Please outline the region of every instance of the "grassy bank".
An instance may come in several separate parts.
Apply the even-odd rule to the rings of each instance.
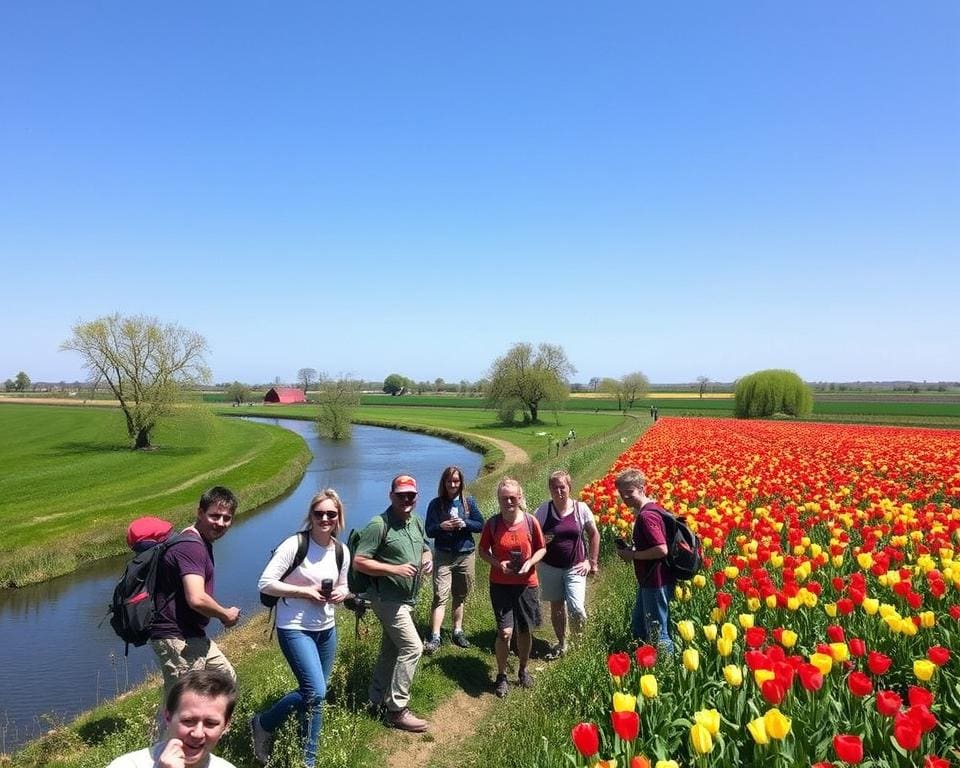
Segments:
[[[206,410],[192,409],[155,431],[155,450],[133,452],[128,446],[120,410],[49,406],[5,405],[0,408],[0,464],[13,470],[0,474],[0,525],[5,533],[0,542],[0,586],[9,587],[42,581],[78,568],[84,562],[126,552],[125,529],[130,520],[141,515],[155,515],[179,523],[191,518],[202,491],[214,484],[228,485],[241,497],[241,515],[281,494],[299,480],[311,454],[303,440],[288,431],[240,421],[213,418]]]
[[[378,768],[384,764],[384,753],[405,742],[402,738],[360,712],[379,642],[379,627],[372,616],[365,619],[359,641],[355,640],[353,615],[341,610],[338,620],[338,657],[325,714],[325,731],[320,765]],[[57,732],[32,743],[12,757],[12,764],[29,768],[99,768],[120,753],[145,745],[157,703],[160,682],[154,678],[123,698],[97,708]],[[459,689],[472,693],[490,689],[494,623],[485,586],[488,578],[487,565],[478,561],[477,587],[468,599],[465,628],[474,646],[464,652],[444,645],[436,655],[423,659],[414,684],[412,709],[427,715]],[[234,727],[222,743],[220,753],[240,768],[256,766],[251,753],[246,722],[251,713],[265,706],[294,686],[293,679],[274,641],[267,641],[265,617],[260,613],[241,627],[224,634],[223,645],[237,669],[242,688]],[[579,439],[556,458],[543,457],[510,470],[525,486],[531,507],[547,498],[546,477],[554,468],[567,468],[580,485],[605,471],[616,457],[650,422],[619,418],[608,433]],[[486,475],[471,486],[486,517],[495,512],[494,489],[500,475]],[[282,736],[270,768],[286,768],[299,764],[292,729]],[[426,587],[417,609],[419,625],[425,625],[429,612],[430,586]],[[538,646],[544,650],[553,633],[545,628]]]

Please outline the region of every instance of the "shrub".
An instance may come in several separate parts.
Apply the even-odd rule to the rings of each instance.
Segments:
[[[770,369],[752,373],[739,379],[736,385],[734,397],[734,410],[737,418],[762,418],[781,413],[797,417],[809,415],[812,411],[813,399],[811,388],[794,372],[780,369]]]

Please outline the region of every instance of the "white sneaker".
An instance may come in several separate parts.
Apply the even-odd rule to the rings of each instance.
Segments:
[[[269,761],[272,734],[264,729],[261,724],[259,715],[254,715],[250,721],[250,726],[252,737],[254,755],[257,761],[265,765]]]

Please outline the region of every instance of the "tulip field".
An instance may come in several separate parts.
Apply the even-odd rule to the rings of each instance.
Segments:
[[[717,765],[960,767],[960,431],[762,421],[663,418],[619,458],[607,475],[584,487],[580,497],[592,507],[605,537],[630,537],[634,517],[616,494],[614,479],[620,470],[636,466],[648,477],[648,494],[688,523],[704,541],[704,569],[691,580],[678,582],[670,609],[675,654],[649,646],[609,649],[602,711],[582,712],[584,721],[573,728],[570,755],[579,765],[627,768]]]

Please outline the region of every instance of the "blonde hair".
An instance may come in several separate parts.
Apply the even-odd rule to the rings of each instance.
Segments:
[[[518,508],[523,512],[527,512],[527,507],[523,489],[518,480],[508,476],[504,476],[498,484],[497,489],[497,498],[499,503],[501,491],[507,487],[516,488],[518,497]]]
[[[561,480],[565,480],[568,487],[572,489],[572,479],[570,473],[565,470],[558,470],[550,473],[548,480],[548,489],[556,481]]]
[[[315,506],[323,501],[328,500],[333,501],[337,509],[338,515],[333,534],[334,536],[345,528],[345,517],[344,506],[337,492],[333,488],[328,488],[320,491],[312,498],[309,504],[306,517],[304,521],[304,530],[310,530],[312,526],[312,512]]]
[[[616,478],[615,483],[618,488],[630,488],[634,487],[639,488],[642,492],[646,487],[646,478],[641,470],[634,468],[629,468],[619,473]]]

